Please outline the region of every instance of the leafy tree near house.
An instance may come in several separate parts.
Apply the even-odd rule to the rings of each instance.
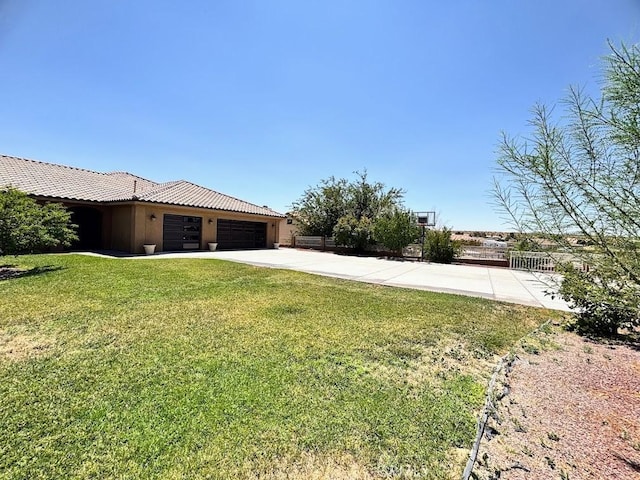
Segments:
[[[418,239],[421,233],[420,229],[417,225],[417,219],[415,214],[409,210],[406,210],[399,207],[389,212],[386,212],[379,217],[374,226],[373,231],[373,237],[375,241],[400,256],[402,255],[402,249]]]
[[[565,266],[559,294],[578,310],[576,326],[580,331],[602,335],[615,335],[620,327],[640,326],[640,46],[615,46],[609,42],[610,52],[604,59],[604,72],[600,98],[592,98],[579,89],[571,88],[564,102],[565,114],[558,119],[551,108],[541,105],[535,105],[530,123],[532,131],[529,138],[523,139],[503,135],[497,160],[499,175],[494,181],[493,193],[498,206],[516,228],[525,234],[535,232],[554,242],[557,248],[571,252],[591,268],[586,272],[579,271],[569,264]],[[577,235],[590,245],[587,250],[576,246],[568,240]]]
[[[48,248],[59,246],[69,246],[77,237],[75,232],[76,226],[71,223],[70,214],[62,204],[52,203],[41,205],[24,193],[13,188],[0,190],[0,255],[13,255],[36,252]]]
[[[300,223],[300,233],[304,235],[316,235],[333,236],[338,244],[352,247],[361,250],[374,243],[374,228],[380,218],[402,208],[403,190],[396,188],[388,188],[382,183],[369,181],[366,172],[355,172],[358,178],[353,181],[332,177],[321,181],[318,186],[307,189],[299,200],[293,206]]]
[[[373,238],[373,231],[374,225],[372,221],[368,216],[364,216],[359,219],[352,214],[347,214],[339,219],[333,230],[333,235],[335,242],[339,245],[343,245],[355,248],[358,251],[362,251],[368,246],[374,243]]]
[[[298,230],[301,235],[324,236],[331,236],[339,219],[346,214],[349,191],[349,182],[344,179],[336,179],[334,176],[321,180],[319,184],[306,190],[300,199],[292,204],[299,223]]]
[[[392,188],[387,189],[382,182],[369,182],[366,172],[356,172],[359,178],[348,185],[347,213],[342,217],[344,221],[339,221],[334,230],[334,237],[337,243],[353,247],[357,250],[362,250],[375,243],[374,234],[374,229],[381,217],[392,212],[401,206],[401,201],[403,194],[402,189]]]
[[[382,182],[369,182],[367,172],[355,172],[359,178],[355,181],[349,184],[347,205],[349,212],[358,219],[366,217],[372,220],[376,220],[383,214],[391,211],[401,205],[402,199],[404,193],[401,189],[395,188],[387,188]]]

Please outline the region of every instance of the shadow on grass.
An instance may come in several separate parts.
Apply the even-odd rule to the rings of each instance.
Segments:
[[[64,267],[58,266],[42,266],[25,269],[15,265],[5,264],[0,266],[0,281],[5,280],[9,280],[24,277],[33,276],[60,270]]]

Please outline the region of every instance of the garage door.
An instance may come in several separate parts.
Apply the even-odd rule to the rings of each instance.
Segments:
[[[266,248],[266,236],[267,224],[263,222],[252,222],[220,219],[217,222],[217,241],[219,249],[237,249]]]
[[[165,214],[163,222],[163,251],[187,250],[200,249],[201,239],[201,230],[202,218],[190,216],[172,215]]]

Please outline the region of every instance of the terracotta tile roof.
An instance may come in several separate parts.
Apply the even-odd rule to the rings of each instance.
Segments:
[[[285,216],[267,207],[258,206],[191,183],[183,180],[164,183],[159,183],[125,172],[100,173],[88,170],[9,156],[0,155],[0,187],[12,186],[31,195],[63,199],[101,202],[130,201],[136,200],[148,202],[213,209],[270,216],[284,217]]]

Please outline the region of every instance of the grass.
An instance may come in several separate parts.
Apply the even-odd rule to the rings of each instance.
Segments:
[[[38,273],[0,282],[0,478],[398,478],[452,478],[460,475],[475,433],[475,418],[483,402],[485,387],[495,356],[506,352],[518,339],[550,317],[551,312],[467,297],[384,287],[212,260],[117,260],[73,255],[24,256],[12,261]]]

